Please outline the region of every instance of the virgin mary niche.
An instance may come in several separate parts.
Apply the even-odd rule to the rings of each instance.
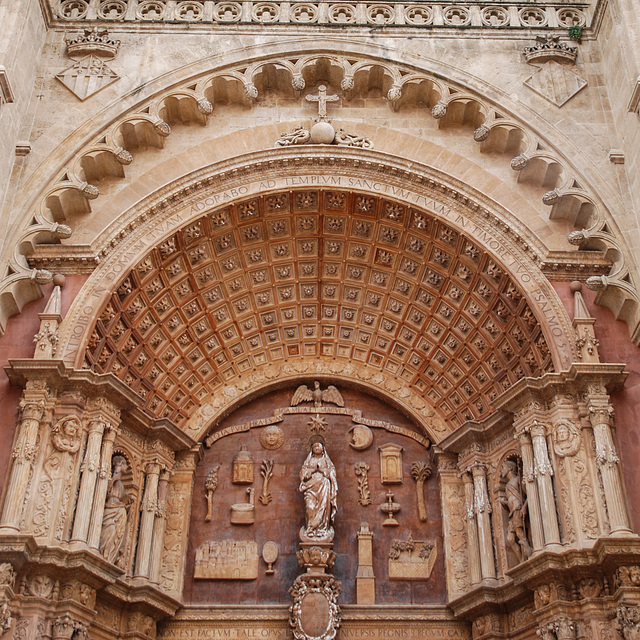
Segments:
[[[335,467],[325,448],[324,439],[320,436],[313,436],[310,440],[311,449],[301,469],[299,491],[303,493],[305,504],[305,517],[306,525],[300,529],[300,538],[302,542],[331,542],[334,536],[333,523],[337,506],[337,480]]]

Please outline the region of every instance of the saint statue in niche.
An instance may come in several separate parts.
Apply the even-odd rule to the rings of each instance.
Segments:
[[[121,478],[128,468],[127,459],[121,455],[115,455],[112,460],[112,475],[108,487],[99,546],[100,552],[108,562],[115,563],[119,560],[124,543],[128,514],[127,508],[129,501],[125,493],[125,486]]]
[[[514,552],[519,563],[525,560],[531,555],[532,551],[526,535],[525,519],[527,510],[527,499],[524,497],[516,462],[512,460],[504,460],[501,471],[501,477],[505,482],[505,494],[501,499],[502,504],[508,512],[507,544]]]
[[[303,493],[305,502],[305,519],[306,525],[300,529],[300,537],[302,541],[332,542],[334,536],[333,523],[337,506],[337,480],[335,467],[326,451],[323,437],[316,435],[310,439],[311,449],[301,469],[299,491]]]

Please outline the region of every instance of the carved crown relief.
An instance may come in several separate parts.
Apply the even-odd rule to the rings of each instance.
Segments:
[[[123,279],[97,320],[86,350],[86,365],[98,372],[112,372],[143,397],[146,410],[183,426],[203,399],[215,394],[216,387],[254,368],[299,357],[329,357],[382,370],[399,377],[455,424],[489,415],[491,400],[523,376],[537,376],[552,369],[550,352],[538,322],[518,286],[499,264],[467,237],[425,213],[385,199],[354,193],[313,190],[275,193],[216,210],[185,227],[147,254]],[[308,388],[303,401],[314,401],[314,392]]]

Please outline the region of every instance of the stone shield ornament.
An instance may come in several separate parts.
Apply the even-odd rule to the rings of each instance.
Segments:
[[[290,610],[290,623],[295,640],[334,640],[341,622],[340,610],[337,600],[341,590],[341,584],[328,574],[313,575],[309,574],[303,574],[296,579],[290,590],[294,600]]]

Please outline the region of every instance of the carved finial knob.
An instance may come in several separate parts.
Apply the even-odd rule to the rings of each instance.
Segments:
[[[521,154],[512,159],[510,164],[511,168],[515,171],[521,171],[528,165],[528,159],[525,155]]]
[[[35,282],[36,284],[41,285],[47,284],[52,281],[53,275],[50,271],[43,269],[33,269],[31,273],[31,277]]]
[[[568,236],[568,242],[574,246],[578,246],[582,244],[587,238],[587,237],[584,231],[572,231]]]
[[[475,129],[473,135],[475,141],[479,143],[485,141],[489,137],[490,129],[482,124],[481,126]]]
[[[256,87],[253,83],[247,83],[244,87],[244,93],[247,98],[251,100],[257,99],[258,95],[258,91]]]
[[[123,148],[120,147],[116,150],[115,155],[116,159],[120,164],[125,165],[129,165],[133,161],[133,157],[131,153]]]
[[[353,77],[349,76],[345,76],[342,80],[340,85],[342,90],[345,91],[349,91],[353,90],[354,86],[354,81]]]
[[[552,205],[557,202],[560,198],[560,194],[555,190],[551,190],[542,195],[542,200],[543,204],[548,205]]]
[[[599,291],[605,289],[607,285],[607,278],[604,276],[591,276],[586,281],[586,285],[590,290]]]
[[[92,200],[97,198],[100,194],[99,189],[94,185],[88,183],[84,183],[80,189],[82,193],[87,199]]]
[[[392,102],[397,102],[401,98],[402,90],[400,86],[394,85],[388,91],[387,95],[387,99]]]
[[[65,284],[66,279],[64,275],[59,273],[53,276],[52,281],[54,286],[58,286],[61,288],[63,288]]]
[[[213,111],[213,105],[208,99],[204,98],[200,98],[197,102],[197,107],[199,112],[205,115],[210,115]]]
[[[294,90],[298,91],[302,91],[305,87],[306,83],[302,75],[294,75],[291,80],[291,85]]]
[[[72,228],[67,225],[60,224],[56,224],[54,230],[54,234],[56,238],[61,239],[66,239],[72,236]]]
[[[571,292],[575,294],[576,293],[581,291],[583,287],[582,283],[579,281],[572,281],[570,284],[570,288]]]
[[[436,119],[442,119],[446,115],[447,111],[447,105],[443,103],[439,102],[432,109],[432,116]]]
[[[165,137],[169,136],[171,132],[171,128],[169,124],[159,119],[154,125],[155,130],[160,136]]]

